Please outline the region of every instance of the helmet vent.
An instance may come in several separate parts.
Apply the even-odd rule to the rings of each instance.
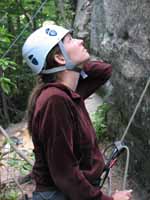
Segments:
[[[57,36],[57,32],[54,30],[49,29],[51,28],[46,28],[45,31],[45,33],[49,35],[50,36]]]
[[[38,65],[38,62],[36,58],[34,58],[33,54],[32,54],[28,56],[29,60],[31,60],[32,64],[37,65]]]
[[[32,54],[27,57],[31,60],[33,58],[33,54]]]

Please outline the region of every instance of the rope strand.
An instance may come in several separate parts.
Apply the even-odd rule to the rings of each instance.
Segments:
[[[127,126],[123,134],[123,136],[122,136],[120,141],[123,142],[124,139],[127,134],[128,131],[133,121],[138,109],[139,109],[140,106],[146,92],[150,84],[150,77],[149,77],[144,89],[142,93],[136,106],[132,115],[131,116]]]

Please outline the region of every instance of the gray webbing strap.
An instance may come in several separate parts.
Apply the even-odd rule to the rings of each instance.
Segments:
[[[44,74],[50,74],[55,73],[66,70],[66,69],[71,70],[75,69],[76,67],[76,66],[70,59],[64,47],[64,45],[62,41],[59,41],[58,45],[59,45],[61,51],[65,59],[66,63],[64,66],[60,66],[50,69],[44,70],[43,69],[41,73]],[[82,70],[81,70],[80,74],[84,80],[86,78],[89,76]]]
[[[74,68],[75,68],[76,65],[71,61],[64,47],[64,45],[62,41],[61,40],[58,44],[62,53],[64,57],[66,62],[65,67],[70,70]]]
[[[44,74],[50,74],[55,73],[66,70],[66,67],[64,66],[59,66],[61,67],[50,68],[52,69],[42,70],[41,73]]]
[[[76,66],[70,59],[64,47],[64,45],[62,41],[61,41],[58,43],[62,53],[64,57],[66,62],[65,67],[69,70],[74,70],[72,69],[76,68]],[[84,80],[86,78],[89,76],[82,70],[81,70],[80,74]]]

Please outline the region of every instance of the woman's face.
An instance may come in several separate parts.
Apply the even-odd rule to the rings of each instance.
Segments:
[[[65,49],[69,57],[73,63],[78,65],[83,63],[87,61],[88,59],[89,61],[90,56],[87,50],[84,46],[84,44],[83,40],[79,39],[76,39],[72,38],[71,34],[67,34],[64,39],[63,41]]]

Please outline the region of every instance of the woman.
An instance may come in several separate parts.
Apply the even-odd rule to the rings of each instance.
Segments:
[[[131,191],[121,191],[117,192],[110,197],[102,193],[98,186],[100,181],[99,179],[104,167],[104,162],[101,154],[99,150],[94,130],[87,111],[84,104],[84,100],[92,94],[96,89],[107,81],[111,74],[111,65],[97,61],[90,61],[90,56],[82,40],[72,38],[70,31],[62,27],[55,25],[47,25],[37,30],[28,37],[23,47],[23,55],[27,63],[36,74],[39,74],[40,82],[31,95],[29,103],[28,116],[28,126],[33,139],[35,158],[35,163],[33,169],[33,174],[36,184],[36,188],[33,194],[33,200],[42,200],[46,199],[51,200],[63,200],[67,199],[76,200],[129,200],[131,197]]]

